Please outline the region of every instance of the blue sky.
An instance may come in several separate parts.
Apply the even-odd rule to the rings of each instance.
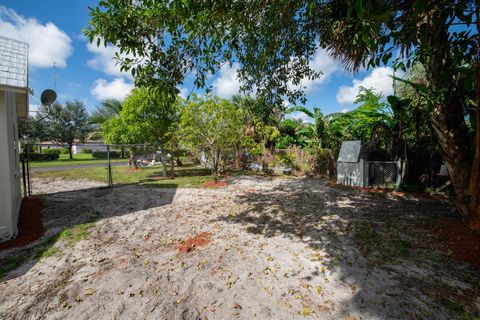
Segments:
[[[89,23],[88,6],[95,6],[98,0],[43,0],[3,0],[0,6],[0,35],[24,41],[29,43],[30,72],[29,76],[30,86],[35,90],[35,97],[30,99],[33,111],[38,104],[40,93],[47,88],[53,88],[57,91],[60,102],[73,99],[78,99],[84,102],[90,112],[94,110],[102,98],[123,98],[133,86],[130,74],[121,72],[112,58],[115,48],[98,48],[87,41],[80,31]],[[354,75],[343,70],[342,66],[332,59],[322,50],[311,60],[312,68],[325,74],[321,78],[313,81],[307,81],[303,84],[307,89],[307,107],[319,106],[325,114],[354,109],[352,103],[360,86],[371,87],[386,94],[392,94],[392,81],[389,76],[392,71],[389,67],[362,71]],[[231,67],[224,66],[210,81],[214,94],[227,98],[238,91],[239,85],[235,75],[236,64]],[[191,92],[193,84],[188,79],[181,88],[182,93]],[[298,113],[292,117],[302,117]]]

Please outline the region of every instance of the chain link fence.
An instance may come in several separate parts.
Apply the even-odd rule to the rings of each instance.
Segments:
[[[367,161],[368,169],[368,176],[367,185],[373,187],[396,187],[400,183],[401,175],[401,166],[399,162],[383,161]]]
[[[24,196],[48,194],[86,189],[110,187],[114,185],[138,183],[163,179],[164,175],[161,150],[157,147],[148,145],[117,145],[95,144],[77,144],[72,146],[70,151],[65,146],[53,143],[44,143],[40,144],[24,144],[20,157],[22,164],[23,178],[22,189]],[[173,165],[173,157],[169,155],[165,160]]]

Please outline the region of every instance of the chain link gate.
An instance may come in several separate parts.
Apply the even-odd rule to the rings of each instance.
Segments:
[[[56,144],[44,144],[26,144],[20,156],[22,162],[24,195],[38,195],[94,188],[106,187],[110,186],[109,168],[110,166],[108,147],[107,145],[100,145],[96,147],[101,150],[94,152],[86,148],[86,152],[81,150],[72,150],[72,160],[68,151]]]

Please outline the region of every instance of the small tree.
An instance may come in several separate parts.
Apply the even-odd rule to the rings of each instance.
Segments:
[[[38,117],[29,117],[25,120],[19,119],[18,124],[18,134],[20,138],[26,141],[33,142],[45,140],[46,136],[46,130],[44,120]]]
[[[124,144],[143,144],[147,143],[159,146],[162,153],[163,173],[165,178],[167,176],[166,147],[169,141],[175,133],[171,131],[175,128],[175,124],[177,117],[177,106],[174,100],[169,97],[159,92],[145,88],[137,88],[132,91],[125,100],[119,117],[109,118],[102,126],[102,135],[108,143]]]
[[[216,177],[219,173],[220,163],[225,157],[227,150],[234,148],[236,143],[240,137],[240,132],[242,129],[241,119],[239,110],[229,101],[215,97],[209,97],[204,99],[198,96],[194,96],[184,107],[181,117],[180,127],[184,144],[199,152],[203,152],[211,162],[212,168],[212,172]]]
[[[91,128],[89,124],[89,117],[84,104],[81,101],[76,100],[66,102],[64,105],[56,103],[50,107],[44,106],[40,107],[38,117],[43,119],[43,126],[44,134],[43,138],[53,141],[68,149],[70,159],[73,159],[72,150],[73,143],[76,141],[84,142],[87,136],[91,131]]]

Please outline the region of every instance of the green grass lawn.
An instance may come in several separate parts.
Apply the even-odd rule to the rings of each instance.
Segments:
[[[99,163],[106,163],[107,159],[97,159],[92,157],[92,154],[74,154],[73,159],[69,159],[69,154],[60,154],[59,160],[45,161],[30,161],[30,168],[47,167],[61,166],[76,165],[86,163],[92,164]],[[111,162],[128,162],[128,158],[124,158],[122,159],[111,159]]]

